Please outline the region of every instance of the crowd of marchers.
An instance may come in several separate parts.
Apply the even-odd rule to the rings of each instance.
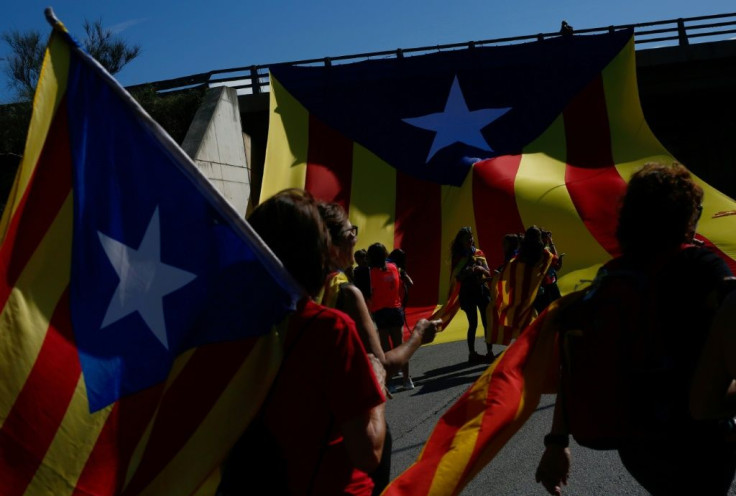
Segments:
[[[633,175],[621,202],[617,233],[621,254],[603,266],[590,288],[562,298],[556,282],[564,254],[558,254],[550,232],[535,226],[503,237],[504,263],[491,269],[469,226],[460,229],[451,245],[451,285],[468,320],[468,362],[493,363],[493,343],[508,344],[545,309],[559,323],[559,340],[567,345],[560,362],[555,415],[535,477],[550,494],[561,494],[571,469],[570,435],[583,446],[617,450],[625,467],[646,490],[655,495],[727,494],[736,469],[736,292],[728,292],[734,279],[725,261],[696,238],[697,223],[702,213],[703,192],[681,165],[648,164]],[[285,350],[282,365],[257,417],[227,458],[218,494],[224,496],[262,489],[264,494],[369,496],[382,493],[390,478],[391,436],[384,414],[385,402],[401,383],[406,390],[415,388],[409,370],[410,357],[423,344],[431,342],[444,323],[440,319],[420,320],[408,330],[404,311],[413,282],[406,269],[406,253],[399,249],[390,252],[380,242],[355,252],[359,232],[340,204],[320,202],[304,191],[293,189],[280,192],[258,206],[247,220],[308,294],[279,329]],[[487,346],[485,355],[474,350],[479,314],[484,328]],[[614,306],[617,310],[606,324],[599,319]],[[526,280],[524,288],[509,289],[514,279]]]

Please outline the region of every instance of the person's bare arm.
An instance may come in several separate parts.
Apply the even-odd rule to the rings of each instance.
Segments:
[[[440,320],[434,321],[420,320],[416,325],[409,339],[405,342],[386,353],[382,350],[378,333],[372,320],[365,300],[359,289],[352,285],[347,285],[342,288],[344,295],[344,311],[355,321],[357,329],[367,351],[376,356],[386,370],[389,377],[400,370],[408,361],[411,356],[421,344],[427,343],[432,341],[441,324]]]
[[[437,331],[441,328],[442,320],[437,320],[429,321],[425,319],[420,319],[416,324],[408,340],[404,342],[400,345],[385,353],[386,359],[385,367],[389,376],[403,367],[418,348],[422,345],[433,341]]]
[[[491,276],[491,272],[486,263],[481,263],[473,266],[472,270],[475,275],[480,274],[480,277],[485,278],[490,278]]]
[[[345,285],[341,290],[343,294],[344,302],[344,310],[354,321],[360,337],[368,353],[374,354],[386,369],[387,361],[381,346],[379,336],[362,293],[355,285]],[[392,372],[387,370],[388,373]]]
[[[366,412],[341,424],[340,428],[344,438],[347,452],[353,465],[360,470],[369,473],[376,469],[381,459],[386,430],[386,423],[384,415],[385,402]]]
[[[369,473],[376,469],[381,459],[386,432],[385,403],[381,404],[341,424],[340,428],[344,438],[347,452],[354,466],[363,471]],[[368,354],[378,384],[385,384],[386,371],[374,355]]]
[[[412,279],[405,270],[401,272],[401,277],[404,282],[408,287],[413,287],[414,283]]]
[[[542,484],[550,495],[558,496],[562,495],[562,487],[567,484],[571,459],[570,451],[568,445],[569,437],[562,409],[562,399],[558,393],[555,404],[552,427],[550,433],[545,439],[545,449],[535,474],[536,481]]]
[[[692,380],[690,396],[690,407],[691,415],[697,419],[715,419],[736,416],[736,357],[736,291],[732,291],[724,300],[715,317]]]

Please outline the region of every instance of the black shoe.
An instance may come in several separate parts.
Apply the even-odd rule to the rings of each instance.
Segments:
[[[491,352],[484,356],[484,360],[486,364],[490,364],[498,357]]]
[[[475,364],[482,363],[486,360],[486,356],[485,356],[474,351],[469,353],[468,362],[470,364]]]

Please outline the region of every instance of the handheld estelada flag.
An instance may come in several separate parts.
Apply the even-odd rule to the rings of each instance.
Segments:
[[[193,493],[224,458],[259,406],[281,358],[279,341],[272,329],[294,307],[302,292],[271,252],[199,172],[187,156],[104,69],[76,44],[63,25],[46,9],[53,28],[40,75],[25,152],[2,222],[3,241],[0,251],[0,494],[7,496],[27,494],[155,494],[184,495]]]

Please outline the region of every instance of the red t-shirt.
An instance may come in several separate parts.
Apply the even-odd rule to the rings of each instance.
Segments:
[[[400,283],[400,276],[396,265],[392,263],[387,263],[385,269],[371,267],[370,272],[370,277],[372,290],[372,294],[369,306],[371,313],[384,308],[401,308],[401,300],[399,291]]]
[[[300,304],[296,313],[291,316],[285,349],[293,347],[286,358],[266,410],[266,424],[277,440],[286,459],[290,490],[294,494],[306,494],[311,481],[314,480],[311,495],[343,495],[367,496],[371,494],[373,484],[368,475],[352,467],[339,428],[340,424],[359,415],[384,402],[383,390],[377,381],[353,321],[342,312],[308,301]]]

